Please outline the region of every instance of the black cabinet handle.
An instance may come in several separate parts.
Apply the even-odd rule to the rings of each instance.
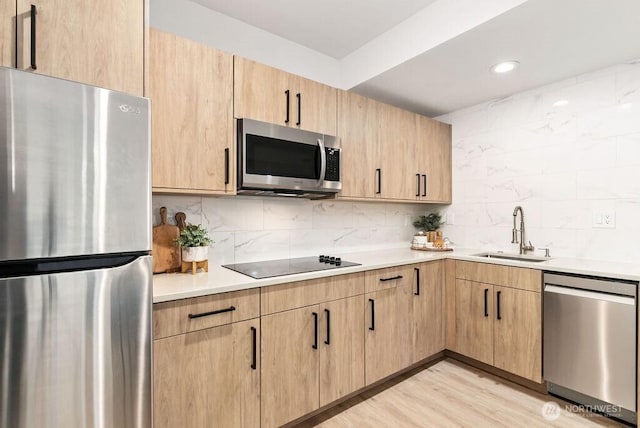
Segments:
[[[297,111],[298,119],[296,123],[297,127],[301,125],[301,94],[299,93],[296,94],[297,102]]]
[[[252,326],[251,328],[252,336],[252,361],[251,368],[254,370],[258,369],[257,368],[257,330],[256,328]]]
[[[314,318],[314,343],[312,346],[313,349],[318,349],[318,314],[315,312],[312,313],[312,314]]]
[[[390,281],[400,279],[404,278],[403,277],[402,275],[397,275],[397,276],[386,278],[380,278],[379,281],[382,282]]]
[[[330,311],[327,309],[325,309],[326,317],[326,329],[327,327],[326,339],[324,342],[325,344],[330,345]]]
[[[497,291],[496,300],[496,307],[497,319],[500,320],[501,320],[501,312],[500,303],[501,291]]]
[[[484,316],[487,317],[489,316],[488,311],[488,289],[485,289],[484,292]]]
[[[284,123],[287,124],[289,123],[290,119],[290,90],[286,90],[285,92],[286,100],[286,117]]]
[[[228,308],[202,313],[194,314],[190,314],[187,316],[191,319],[203,317],[213,315],[229,312],[235,311],[236,309],[233,305]]]
[[[31,68],[33,70],[37,70],[36,57],[36,19],[37,11],[36,6],[32,4],[30,10],[31,26],[30,30],[31,36],[30,56]]]
[[[369,328],[369,330],[374,331],[375,329],[375,303],[374,299],[369,299],[369,301],[371,304],[371,324]]]
[[[426,190],[427,188],[427,178],[426,174],[424,174],[422,175],[423,179],[423,191],[422,196],[425,197],[427,196]]]
[[[225,162],[225,180],[224,184],[228,186],[230,179],[230,172],[229,168],[230,166],[229,161],[230,163],[230,157],[229,159],[230,152],[229,148],[225,148],[224,150]]]
[[[420,174],[416,174],[417,182],[417,190],[416,197],[419,197],[420,195]]]
[[[377,183],[377,189],[375,193],[377,194],[381,194],[381,169],[379,168],[376,169]]]
[[[416,291],[414,294],[414,295],[419,296],[420,294],[420,269],[418,268],[414,268],[414,269],[416,272]]]

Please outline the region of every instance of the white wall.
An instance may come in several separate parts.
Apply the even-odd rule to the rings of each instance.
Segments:
[[[255,27],[207,8],[188,0],[150,0],[149,11],[150,26],[238,55],[320,82],[340,88],[340,64],[338,60]]]
[[[159,224],[159,207],[167,206],[170,223],[175,224],[174,218],[175,212],[182,211],[187,214],[187,222],[206,226],[214,242],[209,259],[213,264],[239,263],[251,261],[298,257],[330,253],[360,251],[409,246],[415,230],[411,223],[424,212],[425,206],[393,203],[356,203],[329,200],[315,201],[301,199],[246,197],[198,197],[153,195],[153,224]]]
[[[456,224],[445,226],[445,234],[458,244],[466,247],[486,249],[511,249],[512,212],[516,205],[523,205],[528,237],[536,247],[551,247],[551,255],[596,259],[636,262],[640,261],[640,60],[569,79],[537,89],[455,112],[438,119],[453,123],[453,204],[446,210],[454,215]],[[615,212],[615,229],[592,228],[594,213]],[[570,101],[565,107],[554,107],[553,103],[562,99]]]

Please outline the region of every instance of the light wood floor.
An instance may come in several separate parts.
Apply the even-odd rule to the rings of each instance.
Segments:
[[[617,427],[622,425],[599,415],[572,413],[564,408],[568,404],[554,397],[543,395],[453,360],[447,359],[423,370],[411,373],[398,381],[392,381],[357,396],[305,422],[302,426],[308,427],[317,426],[325,428],[341,427],[373,427],[528,427]],[[542,406],[549,401],[554,401],[560,405],[561,411],[559,418],[548,422],[542,415]]]

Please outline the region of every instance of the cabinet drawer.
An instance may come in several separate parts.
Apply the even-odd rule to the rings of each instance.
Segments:
[[[460,261],[456,261],[456,278],[477,282],[497,285],[519,289],[538,292],[541,292],[542,280],[541,271],[536,269],[522,268],[484,263]]]
[[[400,266],[375,270],[365,272],[365,288],[367,293],[378,291],[399,286],[411,284],[413,280],[415,268],[419,265],[403,265],[405,266]]]
[[[215,294],[213,295],[154,304],[153,309],[154,339],[175,335],[236,322],[260,316],[259,307],[259,288],[234,292]]]
[[[342,275],[316,279],[266,287],[263,287],[261,291],[261,303],[262,315],[279,312],[287,310],[321,303],[348,297],[364,294],[364,273],[356,273],[354,274]]]

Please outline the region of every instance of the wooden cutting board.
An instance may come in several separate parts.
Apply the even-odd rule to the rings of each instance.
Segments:
[[[153,273],[158,273],[171,272],[180,270],[181,265],[180,254],[180,249],[175,243],[175,239],[178,238],[180,230],[178,226],[167,224],[167,211],[166,207],[160,207],[160,213],[161,223],[153,228]]]

